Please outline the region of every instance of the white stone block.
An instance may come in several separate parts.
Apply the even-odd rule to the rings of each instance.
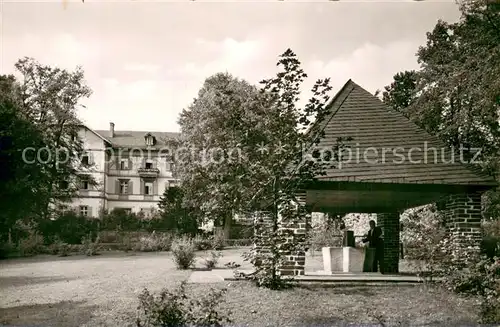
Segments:
[[[338,272],[363,272],[364,255],[364,251],[362,249],[350,247],[323,247],[322,249],[324,272],[327,274]]]

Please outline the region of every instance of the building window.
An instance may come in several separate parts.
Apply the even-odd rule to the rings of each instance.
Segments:
[[[145,141],[147,146],[151,146],[155,145],[155,140],[154,136],[151,135],[151,133],[147,133],[145,136]]]
[[[59,184],[59,188],[62,190],[67,190],[69,187],[69,183],[66,181],[60,181]]]
[[[126,170],[130,169],[128,167],[128,159],[121,159],[120,162],[120,170]]]
[[[89,190],[90,187],[89,182],[88,180],[85,180],[81,181],[81,189],[84,190]]]
[[[132,209],[130,208],[125,208],[123,209],[126,214],[129,215],[132,213]]]
[[[128,194],[128,185],[129,187],[128,181],[120,181],[120,194]]]
[[[89,210],[88,206],[84,205],[83,205],[79,207],[81,217],[82,216],[83,216],[87,217],[89,214]]]
[[[147,195],[153,195],[153,183],[151,182],[145,182],[144,185],[144,194]]]
[[[84,165],[89,165],[90,162],[89,153],[84,153],[82,157],[81,163]]]
[[[151,160],[147,160],[145,164],[145,168],[148,169],[152,169],[153,167],[153,162]]]

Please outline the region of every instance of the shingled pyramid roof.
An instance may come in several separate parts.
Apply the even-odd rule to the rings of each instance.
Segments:
[[[349,79],[329,104],[330,116],[319,122],[321,128],[325,133],[319,144],[319,148],[327,148],[336,145],[338,137],[353,137],[349,142],[352,160],[348,162],[349,155],[346,149],[344,160],[338,167],[327,170],[326,176],[321,176],[318,180],[338,181],[393,183],[404,183],[491,186],[496,185],[496,181],[491,177],[480,173],[469,165],[461,162],[459,154],[455,154],[455,161],[451,161],[452,151],[442,141],[424,131],[400,113],[385,104],[379,99]],[[433,148],[437,149],[437,161],[434,153]],[[363,154],[367,150],[366,161]],[[423,154],[427,148],[427,157]],[[359,152],[359,161],[355,156]],[[441,154],[444,153],[444,161]]]

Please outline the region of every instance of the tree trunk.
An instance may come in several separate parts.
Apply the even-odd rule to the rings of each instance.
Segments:
[[[233,217],[231,213],[230,215],[226,215],[224,219],[223,234],[224,232],[224,239],[227,240],[230,238],[230,234],[232,222]]]

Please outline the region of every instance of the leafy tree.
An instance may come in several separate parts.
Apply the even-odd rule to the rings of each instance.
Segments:
[[[403,111],[420,126],[457,149],[461,146],[465,148],[482,149],[479,156],[474,162],[485,171],[497,176],[500,171],[498,156],[500,136],[499,114],[500,106],[500,34],[500,5],[496,1],[478,0],[461,1],[462,18],[456,24],[439,21],[431,32],[427,33],[427,43],[418,49],[417,54],[421,69],[415,73],[402,72],[395,75],[395,81],[386,90],[385,101],[400,110],[407,106]],[[488,217],[500,217],[500,193],[496,190],[487,194],[484,215]],[[471,149],[467,159],[472,159],[475,151]],[[412,90],[414,81],[417,81],[413,92]]]
[[[252,252],[248,258],[258,266],[254,277],[258,284],[275,289],[279,289],[287,284],[278,271],[286,262],[289,255],[304,255],[306,244],[305,235],[294,235],[291,227],[297,226],[299,222],[306,222],[308,213],[296,198],[297,194],[318,176],[324,174],[324,169],[335,164],[337,159],[338,147],[342,145],[343,140],[339,138],[337,145],[321,148],[325,151],[330,150],[330,156],[318,157],[319,152],[316,146],[323,135],[320,123],[329,113],[326,104],[330,98],[328,94],[331,89],[329,78],[317,80],[312,89],[312,95],[304,109],[297,106],[301,93],[301,85],[307,77],[295,53],[289,49],[279,57],[277,65],[280,69],[274,78],[263,80],[261,92],[264,96],[264,108],[269,108],[261,118],[262,124],[266,127],[252,130],[266,146],[268,151],[263,151],[258,146],[247,156],[252,158],[249,171],[253,188],[259,190],[253,196],[252,207],[265,209],[269,226],[258,225],[255,239],[256,245],[267,247],[268,254]]]
[[[187,207],[184,198],[184,191],[179,187],[168,187],[165,191],[158,204],[159,210],[159,222],[158,226],[169,230],[174,230],[180,233],[194,235],[198,230],[197,215],[194,209]]]
[[[38,200],[39,194],[44,192],[47,178],[40,165],[29,164],[23,159],[22,150],[28,147],[42,147],[44,143],[41,133],[32,123],[19,114],[19,108],[10,96],[9,91],[13,85],[12,77],[0,76],[0,83],[2,87],[0,93],[0,199],[0,225],[1,241],[7,241],[10,229],[15,225],[16,221],[23,220],[27,221],[35,215],[41,207]],[[28,156],[24,158],[31,161],[34,156]]]
[[[83,144],[78,134],[81,124],[77,117],[77,111],[80,100],[91,95],[91,91],[85,82],[83,70],[79,67],[73,72],[58,68],[43,65],[31,58],[22,58],[15,65],[17,71],[22,77],[16,84],[13,97],[19,105],[20,113],[26,120],[30,121],[41,134],[44,141],[45,148],[41,153],[45,153],[46,159],[35,164],[41,164],[42,170],[46,177],[46,189],[38,194],[38,200],[42,205],[39,218],[48,218],[58,206],[71,200],[76,194],[82,181],[87,180],[91,185],[95,185],[95,181],[90,174],[82,174],[82,170],[89,172],[90,167],[83,167],[80,161],[83,150]]]
[[[266,129],[266,119],[261,120],[266,109],[262,106],[261,95],[256,87],[227,73],[220,73],[207,78],[193,103],[181,113],[179,121],[181,128],[182,139],[180,147],[184,152],[179,151],[176,159],[178,171],[187,204],[190,207],[199,207],[205,218],[212,219],[218,224],[223,223],[225,227],[225,237],[228,238],[233,217],[249,200],[250,196],[254,193],[249,187],[249,158],[243,157],[249,147],[254,147],[260,135],[254,135],[256,130]]]
[[[405,109],[410,106],[416,98],[416,94],[417,72],[413,71],[406,71],[398,73],[393,77],[394,81],[389,85],[384,88],[385,90],[383,93],[383,101],[390,106],[396,110],[404,113]]]

